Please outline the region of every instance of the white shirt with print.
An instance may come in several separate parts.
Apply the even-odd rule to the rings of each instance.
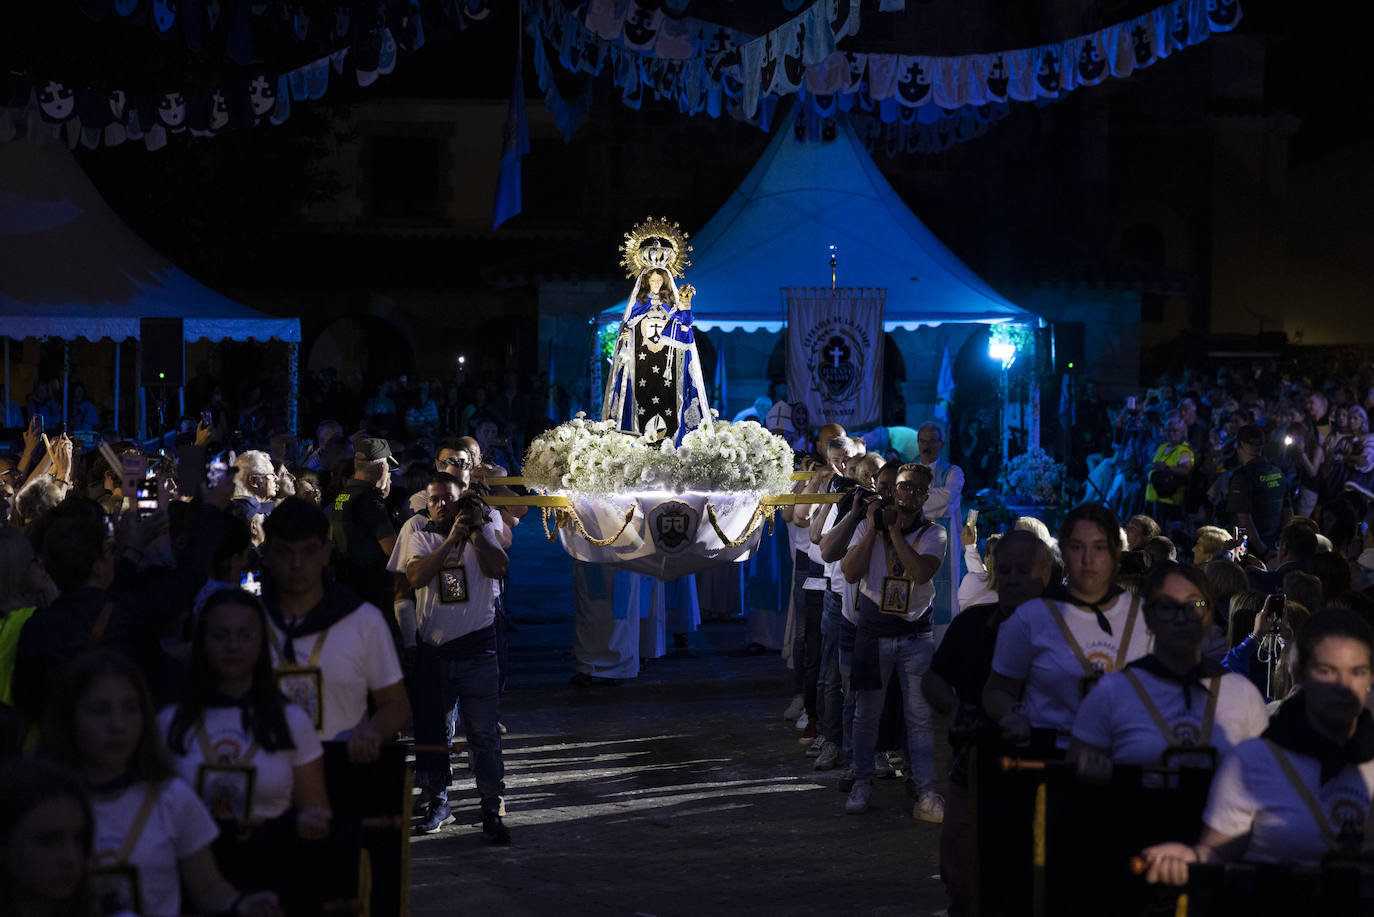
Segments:
[[[369,693],[400,683],[403,677],[392,636],[381,611],[372,603],[362,602],[358,608],[330,626],[319,660],[323,682],[324,718],[319,737],[328,742],[351,730],[366,718]],[[319,634],[315,633],[294,638],[293,645],[297,665],[306,666]],[[285,635],[270,624],[273,631],[273,645]],[[273,666],[281,665],[274,650]]]
[[[465,542],[450,551],[451,562],[461,564],[466,578],[468,593],[466,602],[445,603],[440,585],[442,572],[429,583],[415,590],[415,611],[418,639],[432,646],[437,646],[492,625],[495,615],[495,600],[500,583],[481,572],[474,546]],[[416,515],[402,526],[387,567],[390,571],[403,574],[411,560],[430,555],[444,543],[446,535],[424,530],[430,521],[428,516]],[[504,525],[499,514],[492,511],[490,520],[482,528],[482,536],[496,545]]]
[[[1085,672],[1041,598],[1021,604],[999,629],[991,670],[1005,677],[1026,682],[1021,711],[1034,728],[1051,728],[1067,732],[1072,728],[1081,700],[1080,693]],[[1102,630],[1094,613],[1061,600],[1055,602],[1089,662],[1105,674],[1113,671],[1133,598],[1129,593],[1121,593],[1103,612],[1113,630],[1111,635]],[[1151,644],[1142,609],[1138,611],[1123,664],[1148,654]]]
[[[875,537],[868,568],[861,578],[859,585],[861,594],[881,608],[883,580],[889,576],[884,535],[880,533]],[[904,537],[918,555],[938,558],[943,562],[948,537],[945,529],[942,525],[922,522],[920,527]],[[936,594],[936,589],[933,578],[925,583],[912,584],[905,620],[913,623],[931,608]],[[867,533],[870,527],[869,519],[864,518],[856,527],[852,544],[857,544]]]
[[[1237,745],[1223,761],[1213,781],[1203,818],[1205,824],[1223,835],[1233,837],[1248,834],[1250,838],[1244,856],[1245,861],[1317,867],[1329,849],[1312,814],[1281,769],[1267,741],[1256,737]],[[1343,821],[1355,821],[1361,828],[1366,822],[1374,789],[1374,761],[1348,766],[1323,786],[1320,782],[1320,764],[1315,758],[1284,750],[1296,773],[1312,793],[1335,834],[1339,834]]]
[[[1190,704],[1185,705],[1183,686],[1135,667],[1132,671],[1166,723],[1175,729],[1175,737],[1199,745],[1212,745],[1222,757],[1240,742],[1260,735],[1269,725],[1263,698],[1247,677],[1231,672],[1221,675],[1211,735],[1201,736],[1201,727],[1210,695],[1206,688],[1211,679],[1189,687]],[[1166,748],[1177,743],[1166,739],[1123,672],[1106,675],[1083,701],[1073,726],[1073,737],[1107,751],[1117,764],[1158,765]]]
[[[254,820],[279,817],[291,807],[294,784],[294,769],[319,759],[323,753],[322,745],[307,714],[295,704],[285,704],[286,725],[295,748],[269,752],[259,747],[247,764],[256,770],[251,815]],[[215,707],[204,710],[205,734],[214,753],[238,762],[255,741],[251,734],[244,731],[242,712],[238,707]],[[185,736],[185,750],[170,747],[170,730],[176,707],[167,707],[158,716],[159,732],[168,743],[178,774],[194,789],[200,767],[206,761],[198,735],[198,727],[193,725]]]
[[[182,913],[179,862],[212,843],[218,835],[218,827],[191,787],[180,778],[173,778],[162,784],[156,803],[128,858],[127,864],[137,868],[144,917],[171,917]],[[92,799],[94,818],[94,863],[104,865],[121,848],[143,803],[149,784],[139,781],[112,799]]]

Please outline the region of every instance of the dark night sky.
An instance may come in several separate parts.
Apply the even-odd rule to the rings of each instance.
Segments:
[[[150,242],[212,284],[234,276],[249,264],[260,277],[290,276],[306,250],[296,241],[311,232],[295,218],[301,199],[332,195],[337,188],[313,166],[336,139],[329,134],[330,115],[359,101],[417,97],[501,100],[508,95],[516,24],[514,2],[502,3],[490,19],[466,31],[431,27],[426,48],[401,58],[395,73],[362,90],[349,78],[335,78],[323,103],[296,103],[287,124],[206,140],[175,136],[167,149],[151,154],[135,143],[81,154],[82,162],[116,209]],[[1368,81],[1362,43],[1371,30],[1369,4],[1343,4],[1315,10],[1279,0],[1247,0],[1241,31],[1269,35],[1266,103],[1296,114],[1303,123],[1290,149],[1295,163],[1370,136],[1373,109],[1357,94]],[[31,69],[102,85],[157,86],[209,79],[226,70],[221,54],[188,55],[178,42],[161,39],[148,26],[90,22],[75,0],[25,4],[0,42],[0,53],[13,70]],[[1030,45],[1107,25],[1156,6],[1158,0],[1044,0],[1011,4],[993,0],[909,0],[906,13],[866,12],[863,39],[847,46],[860,50],[954,53]],[[733,151],[674,217],[697,226],[715,209],[766,143],[767,137],[727,119],[688,118],[649,101],[639,112],[624,108],[605,74],[597,81],[592,116],[573,145],[544,147],[526,166],[579,182],[586,155],[577,144],[614,143],[617,135],[659,135],[669,145]],[[772,0],[692,0],[690,14],[760,31],[790,15]],[[1029,119],[1038,131],[1072,122],[1076,108],[1100,89],[1083,89],[1041,114],[1023,111],[992,131],[1024,130]],[[897,186],[930,167],[930,158],[916,154],[877,161]],[[289,40],[260,42],[261,55],[286,67],[313,56]],[[543,106],[529,63],[525,82],[532,110]],[[1160,79],[1172,63],[1142,72],[1125,83]],[[1205,45],[1184,55],[1205,55]]]

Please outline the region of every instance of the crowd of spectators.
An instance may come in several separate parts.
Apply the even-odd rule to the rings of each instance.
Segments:
[[[52,392],[36,390],[17,455],[1,457],[0,621],[0,843],[6,902],[47,901],[75,914],[128,906],[144,914],[309,912],[322,904],[292,891],[272,856],[286,846],[327,853],[341,821],[323,763],[329,742],[356,764],[372,763],[403,730],[416,739],[417,831],[433,832],[454,820],[449,747],[464,734],[487,841],[506,843],[499,694],[506,679],[506,576],[519,509],[486,505],[530,438],[558,415],[546,389],[506,373],[499,384],[458,389],[398,377],[355,405],[356,417],[322,416],[308,440],[221,405],[217,385],[172,435],[148,448],[117,440],[86,447],[47,418]],[[886,428],[876,450],[832,424],[797,423],[795,405],[759,407],[760,417],[799,447],[800,491],[837,494],[836,502],[788,507],[778,534],[788,569],[776,612],[790,615],[795,718],[812,769],[839,773],[846,813],[866,813],[883,777],[903,773],[915,820],[942,825],[941,870],[956,914],[970,907],[970,750],[983,741],[1020,758],[1067,762],[1086,784],[1104,785],[1117,767],[1155,766],[1180,749],[1213,749],[1219,763],[1199,837],[1154,838],[1138,850],[1149,880],[1181,884],[1191,864],[1248,861],[1316,866],[1374,799],[1374,726],[1368,714],[1374,563],[1374,439],[1355,386],[1240,380],[1224,375],[1161,384],[1124,404],[1104,405],[1087,386],[1067,461],[1082,468],[1083,499],[1050,528],[1029,516],[998,532],[958,514],[964,474],[944,460],[941,428]],[[316,413],[346,403],[325,373],[310,398]],[[952,771],[936,772],[937,716],[948,718]],[[21,857],[13,851],[40,834],[52,856]]]

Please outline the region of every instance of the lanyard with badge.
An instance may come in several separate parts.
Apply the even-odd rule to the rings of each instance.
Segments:
[[[114,913],[120,911],[143,913],[142,892],[138,867],[130,863],[129,859],[137,845],[161,795],[162,785],[147,784],[145,788],[143,798],[119,848],[113,851],[103,851],[95,854],[90,876],[93,889],[104,913]]]
[[[245,751],[237,754],[222,753],[211,744],[203,716],[196,730],[196,737],[204,760],[197,768],[196,791],[213,818],[219,821],[236,823],[243,832],[250,823],[257,771],[251,762],[260,748],[254,740]]]
[[[1308,785],[1303,781],[1284,749],[1272,741],[1265,738],[1266,743],[1288,781],[1311,815],[1327,847],[1331,852],[1347,856],[1374,855],[1374,799],[1370,804],[1363,822],[1357,817],[1342,820],[1339,832],[1332,830],[1331,821],[1322,810],[1321,806]]]
[[[467,546],[466,539],[455,558],[451,553],[439,571],[439,603],[444,604],[455,604],[466,603],[469,599],[468,581],[465,568],[462,562]]]
[[[1196,734],[1192,733],[1191,724],[1183,723],[1171,725],[1164,717],[1135,672],[1129,667],[1121,671],[1168,745],[1161,758],[1166,766],[1195,766],[1215,771],[1217,760],[1216,747],[1210,743],[1221,686],[1221,676],[1215,676],[1209,679],[1205,689],[1208,694],[1201,724]]]
[[[908,614],[911,595],[916,582],[907,575],[892,543],[892,536],[889,529],[889,536],[883,543],[888,574],[883,578],[879,606],[880,613],[904,617]],[[912,541],[913,548],[923,534],[933,523],[927,522],[918,529]],[[896,537],[905,537],[899,532]]]
[[[1089,660],[1054,600],[1044,599],[1045,604],[1069,648],[1082,667],[1084,675],[1080,680],[1079,692],[1081,701],[1087,695],[1107,671],[1098,667]],[[1113,667],[1110,671],[1121,671],[1124,667],[1139,609],[1140,596],[1133,596],[1123,632],[1118,648]]]
[[[279,661],[275,673],[278,689],[288,702],[299,706],[310,716],[314,729],[318,732],[323,728],[324,712],[323,678],[319,661],[330,628],[320,631],[314,643],[307,663],[303,666],[290,661],[274,629],[269,628],[269,635]]]

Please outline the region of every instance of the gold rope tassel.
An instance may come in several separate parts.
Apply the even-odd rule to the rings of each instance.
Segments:
[[[726,547],[734,548],[744,544],[753,534],[761,523],[766,515],[771,524],[774,511],[773,507],[767,506],[762,502],[758,505],[740,537],[736,539],[729,539],[719,525],[714,505],[708,501],[706,506],[708,519],[718,537]]]
[[[575,510],[568,510],[567,514],[571,519],[572,524],[580,535],[591,544],[598,547],[609,546],[618,539],[628,527],[634,516],[637,509],[637,504],[632,504],[627,512],[622,526],[615,534],[608,538],[602,539],[593,538],[587,531]],[[559,526],[567,524],[560,519]]]

